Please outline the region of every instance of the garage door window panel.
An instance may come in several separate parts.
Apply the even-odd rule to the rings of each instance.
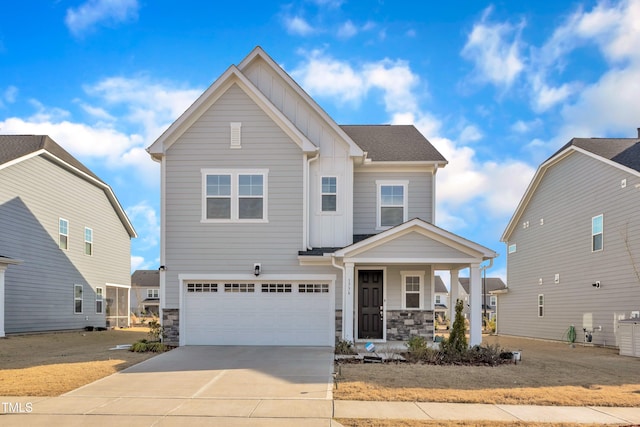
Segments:
[[[224,285],[225,287],[225,293],[254,293],[255,289],[255,284],[241,283],[228,283]]]

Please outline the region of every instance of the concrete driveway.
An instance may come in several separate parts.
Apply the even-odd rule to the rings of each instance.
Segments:
[[[333,350],[328,347],[187,346],[178,348],[56,398],[32,398],[32,412],[3,418],[3,425],[19,425],[27,420],[30,425],[114,425],[151,425],[155,426],[184,425],[241,425],[245,426],[290,425],[330,426],[333,413],[332,394]]]

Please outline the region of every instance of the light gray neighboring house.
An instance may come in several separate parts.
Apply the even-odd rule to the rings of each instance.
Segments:
[[[589,334],[594,344],[619,346],[618,321],[639,315],[640,305],[640,130],[638,138],[574,138],[540,166],[509,223],[501,239],[507,246],[507,274],[508,292],[498,296],[499,301],[498,334],[564,340],[570,327],[574,325],[579,343]]]
[[[160,285],[159,280],[160,272],[157,270],[136,270],[131,276],[131,309],[137,316],[144,315],[152,315],[159,316],[159,297]]]
[[[0,135],[0,255],[0,326],[0,337],[7,333],[77,329],[85,327],[127,326],[129,317],[128,307],[130,280],[130,241],[136,234],[124,211],[109,186],[47,136],[23,135]]]
[[[490,320],[495,320],[498,310],[498,299],[497,294],[501,293],[507,290],[507,286],[501,278],[495,277],[482,278],[481,288],[482,286],[482,315]],[[469,278],[459,278],[460,293],[459,298],[465,301],[463,313],[466,319],[469,315],[469,308],[468,304],[469,298]]]
[[[153,159],[161,163],[161,258],[160,289],[161,315],[168,342],[183,345],[235,344],[264,345],[334,345],[335,340],[384,342],[420,335],[433,339],[434,299],[434,270],[449,270],[456,279],[459,270],[469,268],[477,309],[472,313],[471,344],[481,342],[480,291],[480,263],[496,256],[495,252],[434,225],[435,173],[448,162],[413,126],[340,126],[278,65],[258,46],[238,66],[232,65],[147,149]]]
[[[435,316],[438,317],[439,321],[442,322],[446,319],[449,319],[450,312],[449,311],[449,292],[445,284],[440,276],[436,275],[434,278],[434,308]]]

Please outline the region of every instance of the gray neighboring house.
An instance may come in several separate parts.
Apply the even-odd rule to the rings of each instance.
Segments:
[[[421,335],[433,340],[434,300],[434,270],[449,270],[456,281],[459,269],[469,269],[472,280],[471,344],[481,343],[480,290],[480,264],[496,256],[495,252],[434,225],[435,173],[448,162],[414,126],[365,125],[340,126],[272,59],[258,46],[238,65],[232,65],[147,149],[153,159],[161,163],[161,245],[160,288],[161,316],[168,342],[183,345],[334,345],[335,340],[385,342]]]
[[[449,319],[450,312],[449,311],[449,292],[445,284],[440,276],[436,275],[434,278],[434,312],[436,317],[442,322],[446,319]]]
[[[130,241],[136,233],[110,187],[49,137],[34,135],[0,135],[0,255],[0,313],[1,323],[0,334],[56,330],[78,329],[87,326],[127,326],[129,317],[128,307],[130,280]]]
[[[482,278],[482,315],[490,320],[495,320],[498,312],[498,299],[497,294],[501,293],[507,290],[507,286],[501,278],[495,277]],[[465,307],[463,311],[466,319],[469,314],[469,308],[468,304],[469,296],[469,278],[459,278],[459,285],[461,289],[459,296],[461,298],[465,301]]]
[[[158,270],[136,270],[131,276],[131,309],[137,316],[146,315],[151,315],[158,316],[160,303],[159,294],[160,289],[159,278],[160,274]]]
[[[638,138],[574,138],[540,166],[509,223],[501,239],[507,246],[507,274],[508,292],[499,295],[498,334],[564,340],[571,325],[577,330],[577,341],[587,340],[600,345],[619,346],[618,321],[640,315],[640,129]]]

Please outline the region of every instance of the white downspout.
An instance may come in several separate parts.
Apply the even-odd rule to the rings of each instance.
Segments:
[[[310,187],[310,171],[311,163],[319,158],[319,151],[317,151],[314,157],[307,158],[306,163],[306,170],[303,178],[304,182],[304,198],[305,198],[303,210],[304,209],[303,227],[304,227],[303,247],[305,247],[309,250],[313,249],[310,244],[310,218],[311,214],[310,209],[311,188]]]

